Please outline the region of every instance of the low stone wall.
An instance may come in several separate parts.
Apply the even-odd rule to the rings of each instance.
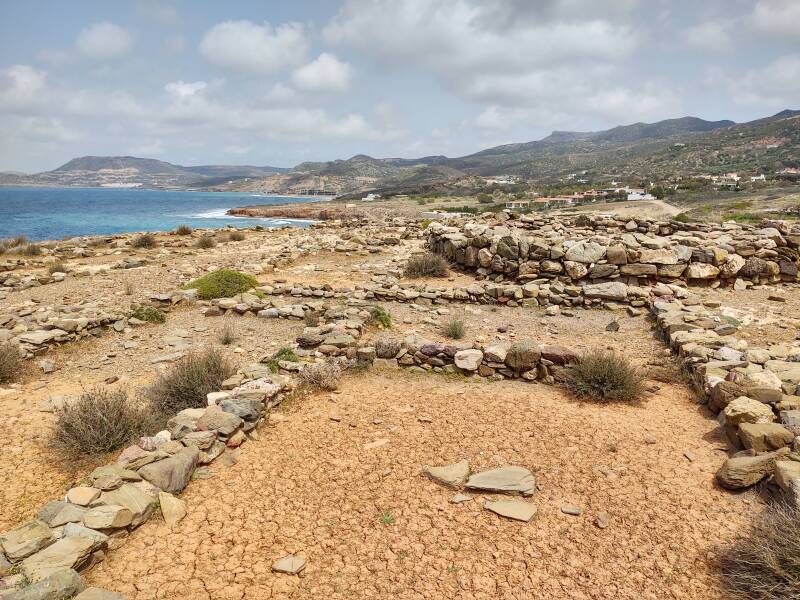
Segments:
[[[0,596],[13,600],[28,600],[44,598],[71,598],[83,589],[82,579],[75,571],[83,570],[102,560],[106,552],[120,546],[130,531],[149,520],[159,510],[169,525],[181,521],[186,511],[183,501],[173,495],[182,491],[192,479],[205,477],[199,470],[216,460],[236,461],[236,449],[249,440],[258,438],[256,431],[269,410],[280,402],[284,392],[294,387],[290,380],[272,373],[266,365],[256,364],[248,366],[226,382],[222,390],[208,395],[208,408],[184,409],[169,420],[166,429],[123,450],[115,463],[97,468],[68,492],[63,500],[51,501],[40,509],[35,519],[0,534],[0,584]],[[19,588],[5,596],[3,590]]]
[[[718,418],[719,423],[736,452],[724,462],[717,473],[717,481],[725,488],[739,490],[766,480],[773,482],[796,502],[800,503],[800,370],[800,344],[778,344],[765,348],[750,347],[746,340],[736,336],[737,324],[700,304],[686,305],[676,298],[663,298],[652,303],[651,310],[656,319],[657,329],[665,341],[677,355],[693,382],[700,398]]]
[[[551,223],[538,227],[532,236],[522,219],[501,224],[472,221],[454,227],[432,222],[428,227],[428,248],[467,270],[495,282],[532,282],[539,285],[559,282],[565,286],[577,286],[585,297],[623,301],[630,296],[628,288],[651,286],[659,282],[742,287],[762,283],[797,282],[800,236],[797,226],[779,222],[763,228],[728,224],[689,231],[677,227],[682,224],[634,221],[621,226],[619,221],[586,217],[587,227]],[[616,227],[599,227],[606,222],[615,223]]]

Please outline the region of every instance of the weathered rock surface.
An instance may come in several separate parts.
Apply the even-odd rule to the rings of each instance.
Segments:
[[[501,516],[520,521],[529,522],[537,512],[537,506],[520,500],[506,500],[488,501],[484,503],[484,508]]]
[[[754,456],[738,456],[727,459],[717,472],[716,477],[721,486],[730,489],[740,489],[754,485],[766,477],[772,474],[775,468],[775,464],[778,459],[788,453],[788,449],[784,448],[777,451]]]
[[[433,480],[444,485],[456,488],[462,486],[469,476],[469,464],[466,459],[454,464],[436,467],[424,466],[423,473]]]
[[[182,491],[190,480],[199,458],[199,450],[195,447],[187,447],[169,458],[144,466],[138,472],[143,478],[163,491],[173,493]]]
[[[26,587],[1,597],[5,600],[67,600],[71,599],[84,589],[85,585],[82,577],[74,569],[61,569]]]
[[[469,489],[507,493],[517,493],[527,496],[533,495],[535,488],[535,478],[529,470],[519,466],[509,466],[476,473],[470,476],[465,485]]]

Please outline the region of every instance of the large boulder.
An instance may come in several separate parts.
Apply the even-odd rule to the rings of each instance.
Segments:
[[[18,561],[44,548],[53,542],[53,532],[44,522],[37,519],[26,523],[8,531],[0,535],[0,546],[8,558],[13,561]]]
[[[98,547],[97,542],[88,538],[79,537],[61,538],[46,548],[24,559],[21,564],[21,571],[29,581],[36,582],[64,569],[74,569],[78,570],[88,562],[92,554]]]
[[[517,374],[531,370],[537,365],[541,357],[541,352],[537,345],[528,340],[523,340],[515,343],[508,349],[505,359],[505,364]]]
[[[74,598],[84,600],[81,593],[85,587],[84,579],[73,569],[61,569],[25,587],[2,596],[3,600],[64,600]]]
[[[777,460],[789,453],[787,447],[776,451],[753,456],[736,456],[727,459],[716,473],[717,481],[724,487],[730,489],[742,489],[753,485],[772,474]]]
[[[483,359],[483,353],[481,350],[473,349],[466,349],[456,352],[454,358],[454,362],[457,367],[463,370],[472,372],[477,370]]]
[[[165,492],[174,493],[182,491],[190,480],[199,459],[199,449],[195,447],[187,447],[168,458],[145,466],[139,470],[139,474],[146,480]]]
[[[770,406],[745,396],[741,396],[730,402],[724,409],[723,413],[725,417],[725,424],[733,426],[737,426],[743,423],[769,423],[775,421],[775,416]]]
[[[794,435],[787,429],[783,426],[777,423],[740,423],[738,432],[739,438],[745,448],[760,452],[776,450],[783,447],[791,445],[794,439]]]

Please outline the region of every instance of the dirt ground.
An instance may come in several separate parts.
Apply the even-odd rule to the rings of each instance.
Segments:
[[[518,382],[488,383],[444,376],[376,373],[346,378],[339,394],[319,393],[280,408],[287,420],[263,428],[260,441],[244,447],[239,462],[230,468],[214,467],[212,479],[191,485],[184,494],[190,513],[173,531],[160,520],[135,531],[125,545],[88,573],[89,583],[122,592],[129,600],[169,599],[352,598],[720,598],[707,562],[716,544],[725,541],[756,507],[752,494],[732,495],[714,488],[713,475],[722,457],[716,425],[680,387],[666,387],[640,406],[579,404],[552,387]],[[539,509],[530,524],[506,520],[481,508],[488,494],[476,494],[465,504],[452,504],[453,492],[422,477],[421,466],[450,463],[466,458],[474,471],[510,464],[531,468],[537,478],[537,491],[531,500]],[[271,562],[290,552],[307,557],[308,567],[297,577],[270,573]],[[584,513],[576,518],[559,512],[563,502],[580,506]],[[592,523],[601,510],[611,515],[610,525],[602,530]],[[369,449],[368,443],[387,439],[386,444]],[[656,437],[656,444],[645,443],[647,433]]]

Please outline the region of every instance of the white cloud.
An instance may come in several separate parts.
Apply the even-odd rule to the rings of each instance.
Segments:
[[[797,100],[800,96],[800,54],[784,55],[762,68],[748,70],[741,74],[732,75],[720,70],[713,71],[708,81],[713,85],[722,85],[727,88],[734,102],[744,105],[758,106],[763,110],[776,111],[788,108],[796,108]]]
[[[303,91],[318,92],[344,92],[349,88],[352,78],[352,67],[347,63],[341,61],[331,54],[327,53],[322,53],[313,61],[296,70],[292,75],[292,81],[295,86]]]
[[[298,23],[286,23],[273,28],[268,22],[261,25],[246,21],[225,21],[214,26],[205,34],[200,46],[201,53],[210,62],[218,66],[248,73],[263,74],[275,72],[300,65],[305,60],[308,50],[308,44],[303,26]]]
[[[80,31],[76,40],[76,46],[80,54],[90,59],[101,61],[118,59],[127,55],[133,47],[133,37],[125,28],[110,22],[93,23]]]
[[[164,154],[166,150],[162,140],[157,139],[151,142],[133,146],[129,148],[128,152],[133,155],[138,156],[155,156]]]
[[[0,110],[7,112],[27,112],[41,101],[41,94],[46,86],[47,74],[28,65],[19,64],[0,70]]]
[[[191,83],[180,81],[175,82],[171,82],[165,85],[165,91],[174,96],[182,98],[193,96],[203,91],[207,86],[206,82],[202,81],[199,81]]]
[[[688,44],[696,48],[707,50],[720,52],[728,49],[731,44],[731,30],[733,23],[729,21],[714,20],[699,24],[688,29],[686,33],[686,40]]]
[[[139,13],[148,18],[164,24],[169,24],[177,22],[179,18],[177,10],[170,2],[161,0],[137,0],[136,7]]]
[[[796,0],[759,0],[754,9],[752,17],[752,22],[756,29],[768,35],[775,35],[800,40],[800,3]]]
[[[526,115],[553,121],[559,120],[567,104],[577,111],[577,117],[589,115],[630,120],[636,116],[662,117],[673,97],[660,101],[657,94],[628,88],[622,66],[640,44],[642,34],[628,23],[627,16],[637,2],[625,0],[600,4],[587,0],[553,0],[535,3],[524,0],[408,0],[402,3],[391,0],[349,0],[323,31],[323,37],[330,43],[350,46],[364,51],[396,69],[421,67],[430,70],[444,88],[467,100],[481,102],[493,108],[479,119],[484,126],[496,120],[496,110],[521,120]],[[644,87],[655,86],[651,81],[639,83]]]

